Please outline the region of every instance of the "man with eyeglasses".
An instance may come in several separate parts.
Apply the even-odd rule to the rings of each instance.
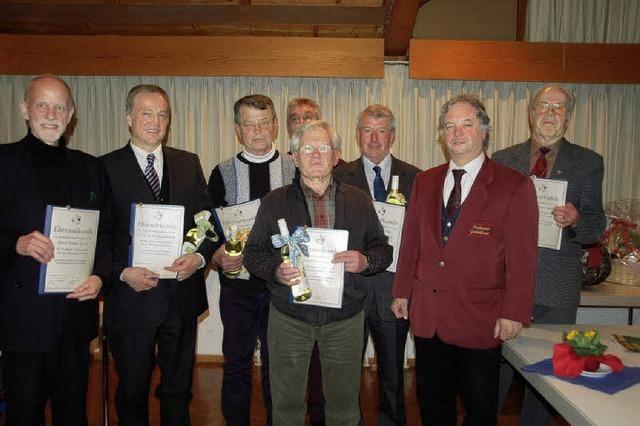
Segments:
[[[383,271],[367,278],[367,297],[365,307],[365,344],[370,331],[375,345],[379,376],[379,395],[378,419],[379,425],[405,425],[403,376],[405,343],[409,327],[408,321],[402,318],[396,318],[391,309],[391,290],[395,273],[387,271]],[[389,153],[396,139],[395,117],[388,107],[378,104],[372,104],[360,113],[357,120],[356,139],[362,153],[361,157],[336,169],[335,173],[336,179],[357,187],[368,193],[372,199],[385,202],[392,175],[399,175],[399,191],[409,200],[414,180],[420,169],[398,159]]]
[[[271,292],[271,306],[269,314],[269,341],[274,425],[304,425],[304,392],[306,387],[307,369],[313,346],[317,342],[319,348],[326,403],[326,423],[332,425],[357,425],[361,417],[358,405],[364,320],[365,276],[383,271],[390,264],[392,253],[369,197],[361,190],[334,180],[332,173],[340,154],[340,138],[325,121],[311,121],[295,131],[291,143],[294,160],[300,172],[300,178],[290,185],[271,192],[263,200],[245,251],[245,264],[250,272],[265,280]],[[341,308],[333,308],[291,303],[291,286],[297,282],[300,272],[290,264],[282,261],[279,250],[273,248],[271,236],[280,232],[276,220],[285,218],[291,233],[299,226],[349,230],[348,250],[334,254],[333,263],[344,263],[344,288]]]
[[[564,180],[568,183],[566,204],[553,209],[552,213],[557,226],[563,229],[561,246],[559,250],[539,248],[533,322],[541,324],[575,324],[581,289],[580,250],[582,245],[597,243],[600,239],[606,223],[602,203],[603,160],[600,155],[589,149],[571,143],[564,138],[575,104],[575,96],[562,86],[550,85],[542,89],[532,98],[529,108],[531,135],[530,139],[520,144],[494,153],[492,159],[499,163],[513,168],[525,175]],[[550,413],[545,403],[537,397],[531,389],[526,387],[520,419],[521,425],[545,425],[549,423]],[[506,395],[513,376],[513,369],[504,363],[501,367],[500,390],[500,406]]]
[[[224,358],[221,405],[226,422],[230,426],[250,424],[252,373],[252,361],[257,338],[260,342],[263,399],[267,415],[267,425],[271,424],[271,401],[267,336],[267,326],[269,303],[269,292],[262,278],[252,275],[248,279],[230,278],[222,272],[238,271],[247,258],[243,256],[230,256],[225,254],[223,245],[214,253],[213,260],[219,272],[220,286],[220,313],[224,329],[222,347]],[[252,94],[237,100],[234,105],[234,126],[237,139],[243,148],[241,152],[217,165],[213,170],[209,179],[209,192],[215,207],[236,205],[262,198],[270,191],[292,182],[295,172],[295,166],[290,156],[280,154],[275,148],[274,143],[278,135],[278,120],[272,100],[267,96]]]

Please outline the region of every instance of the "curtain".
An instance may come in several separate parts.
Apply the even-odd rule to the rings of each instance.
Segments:
[[[449,98],[463,92],[477,94],[486,105],[491,119],[490,152],[524,141],[529,135],[527,110],[529,98],[544,84],[512,82],[479,82],[432,80],[410,80],[406,65],[385,65],[385,79],[198,77],[110,77],[62,76],[71,87],[76,102],[76,114],[71,126],[70,146],[99,156],[122,146],[128,141],[124,104],[127,92],[133,85],[145,82],[157,83],[167,91],[171,99],[172,117],[168,145],[198,153],[206,176],[216,164],[240,151],[233,129],[233,102],[242,96],[252,93],[266,94],[273,99],[280,120],[279,149],[288,151],[285,117],[287,101],[295,97],[310,97],[318,101],[323,115],[343,138],[342,157],[349,161],[360,155],[354,138],[357,114],[371,103],[387,104],[395,114],[397,123],[397,138],[393,150],[394,155],[423,169],[445,162],[444,152],[436,140],[439,108]],[[640,197],[640,101],[640,85],[566,84],[567,88],[576,94],[577,105],[567,133],[568,140],[599,152],[605,159],[606,174],[604,184],[604,200]],[[4,76],[0,77],[0,143],[6,143],[20,139],[27,131],[17,105],[31,76]]]
[[[527,22],[525,34],[525,40],[535,42],[565,42],[588,43],[640,43],[640,32],[638,28],[640,21],[640,2],[636,0],[529,0],[527,4]]]

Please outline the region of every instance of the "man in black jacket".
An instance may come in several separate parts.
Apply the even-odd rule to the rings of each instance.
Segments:
[[[326,402],[325,412],[327,424],[357,424],[361,418],[358,404],[364,320],[363,306],[366,293],[364,275],[377,273],[385,269],[391,262],[391,250],[368,195],[359,189],[333,181],[332,170],[339,158],[340,139],[325,121],[313,121],[296,130],[291,146],[296,164],[300,171],[300,180],[271,192],[263,200],[245,250],[245,265],[251,273],[265,280],[271,293],[268,334],[271,369],[271,387],[273,403],[273,423],[280,425],[298,425],[304,423],[304,391],[306,387],[307,370],[313,345],[317,342],[319,348]],[[341,307],[333,308],[291,303],[291,287],[300,275],[300,271],[281,259],[279,251],[273,248],[270,236],[280,233],[276,221],[283,217],[291,230],[299,226],[349,230],[348,250],[334,254],[333,263],[344,263],[344,284]]]
[[[132,203],[184,205],[184,232],[195,227],[194,214],[212,209],[199,159],[195,154],[163,146],[171,114],[168,95],[161,87],[154,85],[138,85],[131,89],[127,98],[126,117],[132,138],[124,147],[102,157],[114,192],[113,213],[114,221],[113,282],[106,299],[105,316],[113,356],[119,379],[115,400],[120,425],[148,425],[148,395],[152,372],[157,360],[161,373],[161,381],[156,393],[160,400],[162,425],[189,425],[188,405],[191,395],[192,371],[196,347],[197,317],[207,309],[207,304],[203,268],[215,249],[213,242],[206,239],[195,253],[185,254],[177,258],[169,269],[177,274],[176,279],[159,279],[159,274],[146,268],[129,266],[128,257],[130,246],[130,213]]]
[[[8,425],[39,425],[43,423],[45,402],[50,398],[53,425],[87,425],[86,398],[88,381],[89,343],[97,335],[98,313],[96,298],[108,278],[110,267],[109,189],[104,170],[99,160],[82,152],[66,148],[63,134],[74,113],[73,99],[68,85],[56,76],[44,75],[30,81],[19,107],[29,127],[29,134],[19,142],[0,146],[0,280],[0,348],[3,352]],[[53,260],[56,248],[43,231],[47,205],[68,206],[101,211],[93,274],[70,294],[38,294],[40,266]]]

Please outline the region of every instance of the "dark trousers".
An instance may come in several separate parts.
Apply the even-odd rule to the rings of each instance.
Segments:
[[[377,361],[379,386],[378,391],[379,400],[378,405],[378,425],[404,425],[406,420],[404,401],[404,357],[406,340],[409,328],[409,322],[405,320],[383,320],[378,312],[377,304],[372,303],[365,319],[365,349],[369,332],[370,332],[373,340]]]
[[[78,341],[71,331],[67,332],[63,331],[60,344],[55,350],[46,352],[22,351],[3,351],[4,375],[7,409],[7,426],[39,426],[44,423],[44,410],[47,399],[51,401],[52,426],[87,426],[86,399],[88,385],[89,345],[86,341]]]
[[[308,389],[307,410],[311,424],[323,424],[325,417],[325,413],[324,409],[326,401],[323,394],[322,375],[322,371],[318,346],[316,341],[314,345],[311,355],[308,374]]]
[[[459,392],[465,411],[464,425],[492,426],[497,424],[498,367],[500,358],[501,348],[481,349],[464,348],[448,344],[440,340],[437,335],[432,338],[415,337],[416,361],[417,391],[423,425],[456,425],[456,397]]]
[[[551,410],[546,400],[535,391],[532,387],[527,384],[525,388],[519,423],[522,426],[545,426],[549,424],[551,415]],[[577,308],[555,308],[535,304],[534,308],[533,323],[538,324],[574,324],[576,320]],[[514,376],[514,369],[507,362],[503,360],[500,365],[499,392],[499,402],[498,409],[500,413]]]
[[[197,328],[197,318],[181,318],[175,301],[173,297],[164,320],[158,327],[130,328],[115,328],[109,329],[110,346],[118,376],[118,386],[116,392],[115,403],[120,426],[149,425],[148,398],[152,374],[157,362],[161,375],[160,383],[155,393],[160,400],[161,425],[166,426],[189,425],[189,411],[188,407],[191,396],[192,374],[194,364]]]
[[[227,286],[221,286],[219,306],[222,322],[224,328],[222,348],[224,357],[223,378],[221,396],[221,408],[228,426],[248,426],[250,422],[253,354],[256,346],[256,339],[260,339],[261,366],[263,395],[268,425],[272,424],[272,407],[269,374],[269,356],[267,340],[267,330],[269,310],[269,292],[252,293]]]

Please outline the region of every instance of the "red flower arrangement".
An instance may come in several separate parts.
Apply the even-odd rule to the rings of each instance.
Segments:
[[[554,345],[552,362],[555,375],[566,377],[577,377],[581,375],[583,371],[594,372],[598,370],[601,363],[608,365],[615,372],[621,371],[624,367],[623,362],[616,356],[603,354],[607,346],[601,343],[598,332],[594,330],[584,332],[579,330],[571,330],[563,333],[563,342]]]

